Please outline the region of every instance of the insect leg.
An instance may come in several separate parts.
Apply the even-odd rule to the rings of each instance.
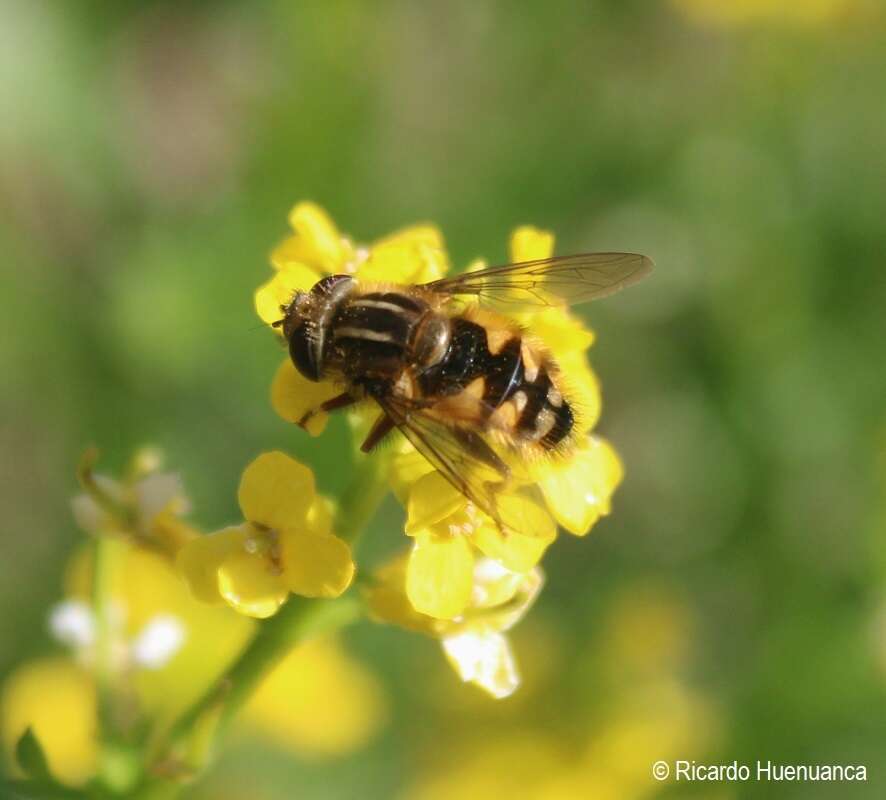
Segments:
[[[309,420],[319,411],[328,412],[341,409],[346,408],[359,402],[361,398],[346,392],[329,399],[322,403],[319,408],[308,411],[297,423],[299,426],[304,428]]]
[[[395,428],[395,424],[387,414],[381,414],[376,420],[361,447],[361,451],[368,454],[389,432]]]

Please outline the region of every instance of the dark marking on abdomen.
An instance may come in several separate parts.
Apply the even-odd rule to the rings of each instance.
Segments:
[[[568,403],[564,400],[561,406],[557,407],[550,407],[555,419],[554,424],[550,431],[541,438],[540,443],[548,449],[552,449],[568,436],[572,430],[575,422],[572,410]]]
[[[537,442],[547,449],[552,449],[570,434],[574,425],[574,415],[572,409],[551,380],[547,365],[541,363],[534,381],[522,383],[515,391],[522,392],[527,399],[517,422],[517,431],[526,439]]]
[[[539,364],[533,381],[526,381],[521,339],[516,335],[505,343],[496,354],[490,353],[486,328],[463,317],[452,318],[452,332],[448,350],[440,361],[417,376],[420,390],[424,397],[441,398],[457,394],[480,376],[485,382],[483,397],[487,412],[491,413],[518,393],[522,393],[515,432],[520,439],[529,442],[537,442],[546,449],[552,449],[570,434],[574,425],[574,416],[572,410],[551,379],[546,363]]]
[[[524,368],[521,350],[521,339],[514,337],[506,342],[496,355],[489,355],[489,368],[485,374],[486,382],[483,400],[492,409],[496,409],[509,398],[524,381]]]

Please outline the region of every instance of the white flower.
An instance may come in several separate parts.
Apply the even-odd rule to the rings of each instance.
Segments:
[[[93,646],[95,635],[95,623],[91,608],[81,601],[73,600],[68,600],[58,604],[51,609],[49,619],[49,631],[55,639],[75,650],[82,650]]]
[[[149,669],[158,669],[165,665],[178,652],[185,640],[185,629],[178,619],[171,615],[158,615],[149,621],[130,645],[130,656],[133,664]]]

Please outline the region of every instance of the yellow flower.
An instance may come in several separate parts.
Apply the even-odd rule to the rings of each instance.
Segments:
[[[133,683],[143,711],[156,720],[171,719],[196,699],[233,659],[253,632],[253,622],[225,607],[212,607],[195,599],[169,560],[142,547],[124,545],[116,559],[110,590],[111,607],[118,609],[119,625],[111,631],[118,672]],[[91,610],[93,566],[90,549],[84,548],[69,563],[65,579],[66,603],[78,603]],[[144,649],[145,636],[158,622],[174,620],[181,629],[181,645],[161,664],[157,664]],[[77,660],[87,666],[91,665],[90,637],[77,641],[63,635],[53,615],[50,625],[56,637],[75,647]]]
[[[293,207],[289,218],[293,233],[272,252],[271,262],[276,271],[273,277],[256,291],[254,300],[258,316],[269,325],[281,318],[281,306],[288,304],[296,292],[308,290],[326,274],[347,273],[362,281],[384,281],[408,284],[428,282],[444,276],[449,267],[442,237],[438,229],[430,224],[413,225],[364,247],[356,247],[340,233],[324,210],[312,203],[302,202]],[[330,382],[312,382],[303,377],[287,357],[281,365],[272,381],[271,400],[273,408],[284,420],[304,425],[311,435],[319,435],[325,427],[328,415],[317,410],[322,403],[341,392]]]
[[[66,784],[75,786],[85,783],[95,772],[98,752],[97,741],[96,693],[93,678],[86,669],[63,657],[51,657],[28,662],[21,666],[7,678],[0,697],[3,743],[8,760],[13,763],[16,743],[29,727],[33,730],[46,756],[51,774]]]
[[[196,600],[167,559],[147,550],[126,545],[118,559],[110,591],[113,607],[119,610],[119,628],[112,631],[117,683],[124,684],[128,710],[135,698],[140,715],[162,728],[195,702],[230,665],[255,631],[255,621],[224,606],[211,606]],[[294,650],[266,678],[244,712],[245,727],[301,754],[321,756],[355,749],[365,743],[384,719],[384,701],[375,679],[331,641],[305,643]],[[82,550],[69,565],[66,578],[67,601],[60,608],[77,604],[88,610],[91,595],[92,565],[89,549]],[[175,619],[182,630],[181,646],[161,664],[151,660],[146,634],[160,622]],[[81,672],[88,676],[93,662],[89,635],[79,642],[63,633],[76,631],[77,625],[58,626],[54,612],[51,627],[56,636],[72,646]],[[329,527],[328,509],[322,525]]]
[[[313,474],[308,468],[280,452],[269,452],[257,457],[244,471],[237,498],[247,522],[193,540],[180,551],[177,562],[196,597],[207,602],[226,602],[242,614],[260,618],[272,616],[292,592],[308,597],[337,597],[350,585],[355,570],[348,545],[331,533],[331,515],[325,501],[316,495]]]
[[[410,582],[413,578],[413,557],[398,557],[377,572],[365,595],[370,613],[376,621],[389,623],[439,639],[450,664],[463,681],[474,683],[496,698],[506,697],[515,691],[520,681],[509,643],[504,634],[523,617],[535,600],[543,583],[542,571],[536,567],[525,573],[518,573],[510,570],[490,558],[470,559],[470,571],[467,576],[467,596],[458,615],[449,620],[418,611],[414,597],[410,593]],[[437,556],[439,563],[446,564],[446,556]],[[453,559],[460,559],[462,555],[449,555]],[[462,581],[464,577],[459,573],[457,580]],[[444,581],[448,575],[437,576]]]
[[[414,539],[404,577],[405,594],[417,613],[442,620],[458,619],[471,604],[476,563],[491,558],[509,570],[525,574],[533,569],[556,536],[557,522],[573,534],[585,535],[599,517],[608,513],[610,499],[622,476],[622,466],[613,449],[603,440],[587,435],[598,419],[601,406],[599,384],[585,357],[595,335],[563,305],[515,314],[515,320],[539,339],[561,366],[565,388],[576,413],[574,452],[530,464],[529,483],[536,484],[530,493],[519,487],[498,497],[501,519],[520,521],[515,527],[534,534],[504,533],[409,445],[402,442],[390,464],[390,486],[406,510],[405,532]],[[293,234],[274,250],[271,260],[276,271],[272,279],[258,290],[254,299],[259,316],[267,323],[275,322],[295,292],[307,290],[326,273],[350,273],[358,279],[406,284],[426,282],[444,276],[449,266],[440,232],[433,225],[415,225],[362,248],[340,233],[326,213],[311,203],[300,203],[289,214]],[[341,391],[332,384],[307,381],[286,358],[274,378],[271,391],[273,408],[286,420],[302,424],[314,436],[326,426],[327,414],[317,412],[318,406]],[[215,564],[239,552],[241,581],[258,587],[260,612],[272,612],[287,594],[278,576],[268,575],[256,560],[242,555],[244,540],[254,535],[241,527],[224,532],[212,546],[216,555],[203,561],[208,566],[208,595],[217,593]],[[526,261],[551,257],[554,246],[554,234],[529,226],[517,227],[510,239],[511,261]],[[485,263],[477,259],[468,269],[482,268]]]
[[[349,658],[339,643],[330,639],[310,641],[296,648],[270,673],[250,700],[244,711],[244,723],[283,748],[291,749],[303,756],[324,757],[350,752],[365,745],[381,724],[385,715],[384,698],[378,682],[359,663]]]
[[[528,527],[536,532],[532,537],[509,530],[506,534],[486,515],[480,513],[437,473],[433,472],[416,483],[409,495],[409,512],[406,531],[414,540],[408,560],[406,579],[406,594],[416,611],[443,620],[452,620],[462,615],[471,602],[476,562],[485,556],[516,572],[526,573],[534,567],[556,535],[556,525],[545,508],[523,497],[503,495],[499,497],[500,508],[507,511],[512,502],[510,513],[529,523]],[[433,498],[424,492],[431,483],[438,483],[440,498]],[[446,510],[458,501],[458,507],[441,519],[435,519],[441,505]],[[414,519],[423,516],[422,524],[410,524]]]
[[[559,460],[546,464],[539,477],[539,485],[550,511],[559,524],[568,531],[579,536],[585,535],[599,518],[610,513],[610,499],[623,477],[623,466],[615,450],[603,439],[588,435],[577,447],[569,459]]]

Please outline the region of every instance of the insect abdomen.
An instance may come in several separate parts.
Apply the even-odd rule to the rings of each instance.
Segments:
[[[469,410],[478,405],[470,399],[482,400],[481,408],[487,413],[478,423],[494,423],[511,434],[519,441],[538,444],[545,449],[553,449],[571,433],[574,421],[572,409],[557,387],[554,363],[527,343],[518,331],[506,328],[492,330],[462,316],[451,319],[451,336],[448,350],[438,363],[418,375],[418,384],[423,397],[454,398],[448,407],[456,407],[460,392],[472,396],[465,399],[464,407]]]
[[[512,399],[518,414],[516,425],[516,430],[519,435],[531,441],[535,441],[547,449],[553,449],[570,434],[574,425],[574,415],[571,407],[564,397],[552,375],[554,367],[551,361],[540,356],[524,345],[523,349],[524,367],[524,380],[514,393]]]

